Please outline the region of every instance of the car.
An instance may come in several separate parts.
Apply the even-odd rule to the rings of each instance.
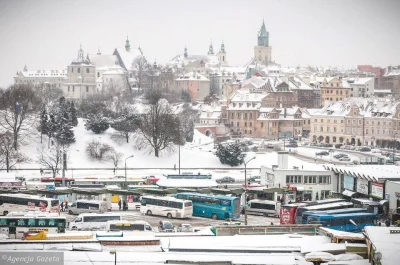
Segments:
[[[270,143],[269,144],[268,143],[266,147],[268,148],[272,148],[270,149],[274,148],[274,145]]]
[[[234,183],[235,181],[236,180],[232,177],[226,176],[224,177],[223,177],[219,179],[216,180],[217,183]]]
[[[368,152],[372,150],[368,147],[362,147],[358,149],[360,150],[358,151],[364,152]]]
[[[332,156],[337,159],[344,157],[343,156],[345,155],[341,154],[337,154]]]
[[[319,151],[321,152],[317,152],[316,155],[319,156],[324,156],[329,155],[329,152],[325,151]]]
[[[342,144],[335,144],[335,148],[338,149],[339,149],[344,145]]]
[[[192,232],[194,231],[193,227],[189,224],[180,224],[177,229],[177,232]]]
[[[288,147],[294,148],[298,147],[298,144],[296,143],[290,143],[285,146]]]
[[[252,176],[248,178],[247,177],[247,182],[250,183],[254,182],[256,183],[260,183],[261,181],[261,177],[259,176]]]
[[[337,160],[341,161],[350,161],[352,160],[348,157],[342,157]]]
[[[160,221],[159,226],[159,232],[175,232],[175,228],[173,224],[169,221]]]
[[[353,160],[352,163],[356,165],[359,165],[361,163],[357,160]]]

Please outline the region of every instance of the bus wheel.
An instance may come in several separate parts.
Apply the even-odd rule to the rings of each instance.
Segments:
[[[170,213],[168,213],[167,216],[167,218],[171,219],[172,218],[172,214]]]
[[[71,215],[73,215],[73,213],[70,209],[68,213]]]
[[[214,214],[212,214],[212,219],[217,220],[217,216],[214,212]]]
[[[151,210],[148,210],[146,214],[148,215],[152,215],[152,214]]]
[[[264,217],[268,217],[268,213],[264,213],[264,215],[263,213]]]
[[[8,213],[8,211],[4,211],[3,214],[5,217]]]
[[[76,225],[75,227],[74,225],[71,230],[72,230],[76,231],[77,229]]]

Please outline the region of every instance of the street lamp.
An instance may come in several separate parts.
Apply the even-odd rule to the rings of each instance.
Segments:
[[[113,249],[109,251],[110,254],[115,256],[114,263],[114,265],[116,265],[117,259],[117,253],[115,249]]]
[[[245,204],[244,208],[245,218],[245,225],[247,225],[247,210],[246,212],[247,204],[247,164],[251,161],[255,159],[256,158],[254,155],[254,157],[250,159],[246,162],[244,162],[245,170],[245,187],[244,194]]]
[[[178,162],[179,174],[180,176],[180,167],[181,169],[180,164],[180,145],[181,147],[180,143],[182,134],[182,129],[183,128],[179,127],[179,136],[178,151]]]
[[[132,155],[128,157],[125,159],[125,185],[127,181],[127,167],[126,163],[127,159],[134,157],[134,155]]]

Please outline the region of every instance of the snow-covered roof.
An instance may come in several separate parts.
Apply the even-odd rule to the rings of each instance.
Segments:
[[[262,100],[267,96],[266,94],[252,93],[248,93],[247,91],[237,90],[235,94],[234,93],[230,99],[232,103],[236,103],[251,102],[255,103],[257,102],[261,103]]]
[[[118,65],[113,65],[113,66],[108,69],[108,70],[103,73],[103,75],[125,75],[126,71],[121,67]]]
[[[186,65],[192,62],[201,61],[203,61],[206,67],[208,68],[212,67],[216,67],[220,65],[219,57],[215,55],[190,55],[190,54],[186,57],[185,58],[184,54],[180,54],[176,56],[166,64],[167,66],[172,67],[181,67]]]
[[[198,73],[194,72],[189,72],[175,79],[177,81],[189,81],[187,80],[194,81],[211,81],[208,78]]]
[[[345,174],[351,175],[351,176],[376,182],[381,180],[382,181],[387,180],[385,179],[392,180],[400,180],[400,167],[393,165],[365,165],[361,166],[341,165],[323,165],[327,169],[333,171],[337,173],[339,172]]]
[[[374,94],[384,93],[386,94],[390,94],[393,92],[389,89],[374,89]]]
[[[372,244],[376,252],[380,252],[382,255],[380,262],[381,265],[389,265],[398,264],[400,259],[400,253],[399,249],[400,243],[400,228],[396,227],[371,226],[367,226],[364,233],[369,240]],[[395,233],[391,233],[392,230]]]
[[[215,180],[203,179],[168,179],[164,178],[157,181],[157,185],[161,187],[172,188],[202,188],[217,187],[218,185]]]
[[[396,67],[392,67],[389,71],[389,68],[384,75],[384,77],[399,76],[400,76],[400,66]]]
[[[88,54],[89,59],[93,65],[94,64],[96,67],[97,68],[108,68],[113,67],[118,60],[117,56],[116,55],[106,54],[102,54],[96,53],[98,54]]]
[[[63,70],[43,70],[25,71],[21,71],[17,72],[17,76],[21,76],[25,77],[34,78],[46,77],[63,78],[67,76],[67,70],[65,69]]]
[[[128,51],[124,48],[116,48],[114,52],[114,56],[115,55],[121,59],[120,65],[127,70],[131,70],[132,69],[132,65],[135,59],[143,55],[140,49],[141,48],[136,49],[132,49]]]
[[[363,78],[361,77],[359,78],[352,78],[342,79],[344,80],[351,85],[365,85],[366,83],[374,80],[374,77],[367,77]]]

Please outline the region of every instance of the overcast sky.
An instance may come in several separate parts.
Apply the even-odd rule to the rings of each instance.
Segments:
[[[64,69],[77,55],[77,51],[81,43],[85,53],[96,53],[99,47],[103,54],[107,53],[111,54],[116,47],[124,47],[127,34],[133,47],[141,47],[150,61],[164,63],[183,51],[185,44],[190,54],[206,54],[211,40],[214,46],[214,52],[218,52],[222,39],[225,44],[229,64],[234,65],[244,64],[252,58],[254,46],[257,42],[257,33],[260,28],[263,18],[270,35],[270,44],[272,48],[272,59],[286,66],[310,65],[321,66],[356,67],[357,64],[370,64],[383,66],[400,64],[400,1],[394,0],[319,0],[267,1],[220,0],[184,1],[175,0],[111,1],[39,1],[12,1],[0,0],[0,85],[6,86],[12,83],[14,74],[26,64],[29,70],[44,69]]]

